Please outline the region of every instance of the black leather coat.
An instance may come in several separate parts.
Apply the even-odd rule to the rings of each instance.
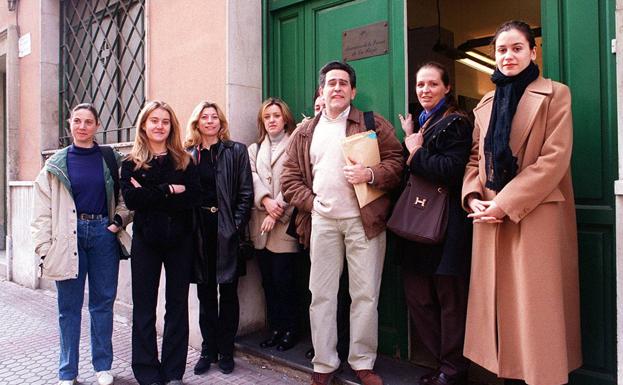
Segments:
[[[398,248],[402,264],[406,268],[410,268],[422,274],[434,274],[468,276],[470,271],[471,253],[472,221],[467,218],[467,214],[461,207],[461,190],[464,171],[470,153],[472,138],[472,125],[466,116],[451,114],[444,114],[445,109],[441,109],[432,119],[425,133],[423,146],[414,155],[406,171],[423,177],[434,182],[447,186],[449,203],[448,222],[446,237],[441,245],[427,245],[400,239]],[[409,155],[405,150],[405,158]]]
[[[239,240],[239,234],[247,226],[253,201],[253,182],[247,149],[244,144],[232,141],[223,141],[219,147],[216,160],[216,181],[218,205],[218,220],[216,278],[218,284],[231,282],[237,277],[240,266],[238,266]],[[198,255],[194,265],[194,278],[199,283],[207,283],[207,256],[205,252],[203,231],[197,231]],[[197,162],[199,157],[199,148],[189,148],[188,150]],[[194,217],[198,217],[199,211]]]

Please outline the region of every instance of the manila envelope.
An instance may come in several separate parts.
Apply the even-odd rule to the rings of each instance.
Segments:
[[[362,164],[366,167],[370,167],[380,163],[380,154],[378,144],[377,136],[375,132],[371,130],[346,137],[342,142],[342,150],[347,165],[353,165],[351,159]],[[384,194],[384,192],[367,183],[353,184],[360,209]]]

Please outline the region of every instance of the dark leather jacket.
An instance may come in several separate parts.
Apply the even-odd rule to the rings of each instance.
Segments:
[[[232,141],[222,141],[217,153],[216,170],[216,179],[218,207],[217,262],[216,280],[218,284],[232,282],[237,276],[238,272],[239,230],[244,229],[247,225],[253,201],[253,182],[247,149],[244,144]],[[203,243],[205,238],[201,231],[197,231],[198,257],[194,266],[194,277],[198,283],[207,283],[207,257]],[[199,148],[187,148],[194,160],[198,163]],[[200,214],[196,212],[196,217]]]

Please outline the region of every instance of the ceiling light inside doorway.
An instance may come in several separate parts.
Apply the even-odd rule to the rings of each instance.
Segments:
[[[494,69],[471,58],[461,58],[463,59],[458,59],[457,62],[461,63],[469,67],[477,70],[486,74],[491,75],[494,73]]]
[[[482,54],[477,53],[470,55],[466,52],[462,50],[439,43],[433,46],[433,50],[440,53],[449,58],[486,74],[491,75],[493,74],[495,67],[495,62],[491,59]]]
[[[490,57],[487,55],[480,52],[476,50],[466,50],[465,54],[471,57],[486,63],[492,66],[496,66],[495,60]]]

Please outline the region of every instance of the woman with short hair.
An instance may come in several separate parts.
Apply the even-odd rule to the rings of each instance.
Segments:
[[[120,196],[115,196],[113,173],[117,173],[118,169],[110,170],[101,152],[108,151],[113,155],[111,148],[100,147],[95,141],[95,135],[100,126],[98,113],[92,104],[82,103],[72,109],[69,122],[73,143],[57,152],[48,159],[34,183],[34,219],[32,223],[32,230],[35,252],[41,259],[40,268],[40,277],[56,281],[59,314],[60,346],[59,385],[75,385],[78,373],[81,314],[87,278],[89,286],[89,311],[91,319],[91,353],[98,384],[107,385],[114,383],[110,371],[113,358],[112,338],[113,320],[113,306],[116,297],[120,254],[115,234],[132,219]],[[115,152],[116,167],[121,161],[121,155]]]

